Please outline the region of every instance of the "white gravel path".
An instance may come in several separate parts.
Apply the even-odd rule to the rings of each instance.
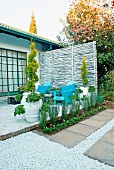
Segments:
[[[99,161],[91,159],[84,155],[83,153],[88,149],[99,139],[106,133],[114,126],[114,119],[112,119],[112,120],[92,134],[83,141],[71,149],[65,147],[57,143],[51,141],[42,136],[40,136],[37,134],[30,132],[8,139],[4,141],[0,141],[0,170],[114,170],[114,167],[109,166],[99,162]]]

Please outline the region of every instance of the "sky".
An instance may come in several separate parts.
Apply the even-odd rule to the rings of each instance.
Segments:
[[[38,35],[51,40],[57,41],[56,37],[62,29],[63,26],[62,25],[59,20],[60,18],[65,19],[66,13],[69,11],[71,0],[0,0],[0,23],[3,23],[23,30],[28,31],[31,19],[32,11],[34,12],[37,28],[37,33]]]

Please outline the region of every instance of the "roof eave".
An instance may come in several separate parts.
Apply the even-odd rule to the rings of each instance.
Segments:
[[[44,39],[38,37],[35,35],[30,33],[30,35],[28,35],[25,33],[20,32],[18,31],[12,30],[8,28],[5,28],[0,26],[0,33],[4,33],[7,34],[12,35],[18,38],[21,38],[29,40],[33,39],[34,41],[43,43],[53,45],[58,47],[59,45],[59,44],[52,42],[45,40],[47,39],[42,40]]]

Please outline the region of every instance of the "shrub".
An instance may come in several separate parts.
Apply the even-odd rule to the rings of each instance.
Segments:
[[[15,108],[14,115],[14,116],[18,115],[26,113],[25,112],[25,110],[24,105],[19,105]]]
[[[38,80],[39,79],[37,74],[37,70],[39,66],[37,60],[36,62],[35,58],[37,54],[37,50],[35,48],[35,43],[33,42],[32,41],[29,47],[30,49],[30,54],[28,56],[28,64],[25,69],[25,73],[26,73],[28,79],[25,87],[25,91],[29,92],[30,91],[34,92],[35,90],[35,84]]]
[[[86,59],[83,55],[82,62],[81,71],[81,75],[82,83],[84,87],[88,84],[88,80],[87,75],[88,77],[88,72],[86,68],[87,68]]]
[[[51,134],[52,132],[52,128],[44,128],[43,131],[43,133],[46,133]]]

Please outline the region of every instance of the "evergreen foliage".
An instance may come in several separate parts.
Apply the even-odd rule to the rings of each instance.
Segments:
[[[82,62],[81,71],[81,75],[82,83],[84,87],[88,84],[88,80],[87,75],[88,77],[88,72],[86,68],[87,68],[86,59],[83,55]]]
[[[37,50],[35,48],[35,43],[31,42],[29,49],[30,47],[30,54],[28,56],[28,66],[26,66],[25,71],[26,74],[28,79],[27,82],[26,86],[25,87],[25,91],[30,92],[28,91],[34,92],[35,90],[35,84],[38,80],[39,79],[37,74],[36,73],[39,66],[37,60],[36,62],[35,58],[37,54]]]
[[[29,32],[36,34],[37,34],[37,31],[35,17],[33,12],[32,11],[31,22],[29,28]]]

